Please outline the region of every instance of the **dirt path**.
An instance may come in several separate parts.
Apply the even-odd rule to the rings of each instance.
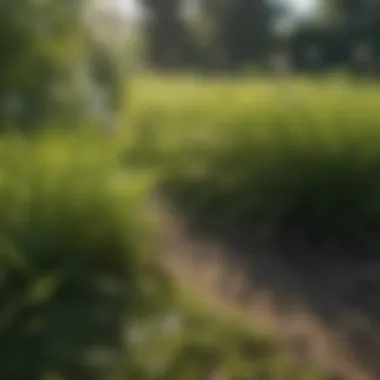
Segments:
[[[159,227],[165,263],[172,273],[208,294],[219,299],[226,305],[243,310],[256,328],[263,330],[272,337],[285,350],[294,354],[301,364],[313,363],[342,380],[380,380],[380,331],[377,317],[380,317],[380,285],[378,277],[380,265],[373,262],[367,265],[351,262],[339,263],[311,262],[298,268],[281,259],[279,253],[268,251],[260,252],[250,244],[227,244],[224,239],[190,233],[185,220],[161,202],[160,206],[156,205],[159,218]]]

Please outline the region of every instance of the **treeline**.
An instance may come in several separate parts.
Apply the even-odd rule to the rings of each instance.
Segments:
[[[161,69],[180,68],[184,67],[234,70],[248,67],[285,68],[297,71],[318,72],[334,69],[350,69],[357,73],[378,72],[380,67],[380,43],[377,36],[380,31],[380,3],[373,1],[351,0],[322,0],[313,17],[306,20],[293,21],[291,28],[280,27],[292,20],[292,11],[272,0],[200,0],[192,11],[184,11],[187,0],[165,0],[157,1],[141,0],[147,15],[144,25],[146,48],[146,62],[153,67]]]

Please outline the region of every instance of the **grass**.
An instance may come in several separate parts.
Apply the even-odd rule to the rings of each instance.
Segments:
[[[151,176],[143,172],[126,172],[120,168],[119,153],[112,141],[100,141],[99,137],[86,134],[44,133],[27,139],[16,136],[3,136],[0,142],[0,209],[2,213],[0,228],[1,265],[0,372],[2,379],[33,378],[40,380],[63,379],[101,379],[105,378],[145,380],[195,380],[210,379],[210,372],[217,371],[223,379],[250,379],[254,376],[271,380],[300,379],[324,379],[314,371],[296,368],[263,337],[257,334],[242,317],[200,298],[199,294],[173,279],[162,270],[151,233],[144,204],[153,187]]]
[[[255,379],[282,380],[298,379],[315,380],[326,380],[330,378],[317,369],[310,366],[297,365],[291,358],[278,350],[265,335],[260,333],[251,326],[251,321],[239,312],[231,309],[208,297],[186,284],[179,281],[176,285],[175,301],[170,309],[160,318],[154,319],[150,318],[148,323],[142,319],[136,328],[137,333],[134,337],[135,347],[135,360],[130,377],[136,379],[146,379],[173,380],[177,379],[204,380],[211,378],[248,380]]]
[[[97,379],[101,376],[110,376],[125,351],[123,339],[124,324],[150,311],[159,291],[156,272],[151,269],[155,262],[145,241],[149,241],[143,210],[146,195],[150,190],[149,180],[145,175],[127,174],[120,167],[119,158],[112,145],[89,135],[55,133],[36,136],[27,140],[17,136],[3,136],[0,142],[0,210],[1,214],[0,233],[0,377],[10,379],[24,378],[49,379],[58,376],[63,379]],[[95,359],[91,361],[84,359],[94,347],[101,346],[107,360]],[[146,282],[155,283],[155,292],[145,292]]]
[[[158,171],[161,177],[161,189],[192,211],[232,228],[240,228],[248,226],[270,240],[290,236],[307,241],[311,244],[328,244],[333,241],[346,247],[355,243],[377,250],[380,218],[380,118],[377,110],[380,92],[376,85],[351,83],[338,78],[325,80],[301,79],[275,81],[268,79],[244,79],[244,81],[223,79],[206,81],[199,78],[136,78],[130,113],[130,131],[133,141],[130,158],[134,163]]]
[[[27,138],[3,136],[0,141],[0,247],[1,257],[0,374],[2,378],[24,378],[49,379],[96,379],[117,368],[121,371],[117,379],[156,380],[207,380],[212,372],[217,379],[326,379],[320,372],[296,367],[244,318],[181,284],[163,272],[146,217],[145,202],[151,193],[158,190],[193,212],[235,229],[246,227],[263,235],[270,241],[287,234],[314,242],[337,240],[350,244],[351,240],[369,243],[375,250],[380,219],[380,128],[377,108],[380,92],[373,84],[357,85],[335,79],[317,81],[308,79],[273,81],[266,79],[230,80],[226,79],[204,80],[188,77],[164,79],[145,77],[135,79],[123,143],[83,133],[60,133]],[[93,345],[113,346],[110,364],[97,360],[87,363],[82,351]],[[120,165],[120,150],[125,149],[125,161]],[[122,331],[126,325],[128,341],[123,342]],[[102,291],[116,284],[107,296]]]

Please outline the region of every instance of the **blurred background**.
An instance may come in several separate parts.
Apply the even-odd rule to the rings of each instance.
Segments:
[[[380,143],[379,89],[380,59],[380,1],[371,0],[0,0],[0,378],[7,380],[326,380],[379,380],[380,324]]]
[[[209,72],[222,71],[237,71],[257,68],[263,70],[277,71],[318,73],[334,70],[349,70],[356,73],[376,73],[378,66],[378,44],[376,40],[377,32],[379,7],[375,1],[272,0],[244,1],[183,0],[179,1],[145,1],[129,0],[114,5],[122,10],[131,27],[131,32],[140,48],[139,62],[146,66],[157,69],[192,69]]]

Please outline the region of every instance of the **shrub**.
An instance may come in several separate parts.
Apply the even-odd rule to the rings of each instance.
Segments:
[[[1,304],[0,323],[0,374],[3,379],[110,379],[128,362],[124,333],[132,321],[145,311],[152,301],[145,289],[153,281],[158,271],[144,238],[145,220],[142,204],[148,188],[145,178],[127,175],[120,170],[117,156],[108,145],[95,138],[57,134],[35,138],[29,141],[11,136],[0,140],[0,265],[0,300]],[[159,296],[149,288],[154,301]]]
[[[377,103],[380,96],[378,89],[370,85],[356,86],[332,80],[318,82],[297,80],[293,82],[253,81],[245,83],[179,81],[164,83],[157,80],[137,92],[132,112],[140,142],[136,143],[135,160],[148,166],[158,166],[162,173],[162,186],[169,195],[206,217],[235,229],[246,227],[273,240],[280,237],[302,239],[312,244],[336,243],[348,246],[355,242],[361,245],[361,250],[368,242],[376,251],[380,217],[379,198],[380,148],[378,143],[380,121],[377,111]]]
[[[15,127],[28,130],[58,123],[77,127],[88,121],[101,125],[114,122],[108,118],[119,111],[121,99],[124,95],[124,79],[125,73],[121,59],[123,54],[113,55],[105,45],[112,45],[113,41],[101,42],[85,17],[91,8],[86,1],[69,1],[51,0],[40,2],[28,0],[4,0],[0,6],[1,11],[0,18],[0,49],[2,58],[0,62],[0,121],[2,130]],[[104,27],[98,23],[97,30]]]

